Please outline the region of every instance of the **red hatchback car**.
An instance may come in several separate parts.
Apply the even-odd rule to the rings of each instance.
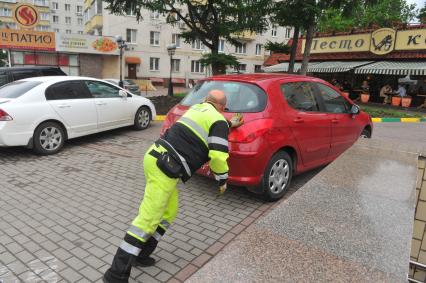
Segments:
[[[332,161],[357,141],[359,137],[371,137],[373,127],[371,118],[349,99],[343,96],[335,87],[320,79],[306,76],[275,74],[247,74],[245,75],[228,75],[211,77],[200,81],[186,97],[167,114],[162,133],[181,117],[190,106],[203,102],[208,92],[213,89],[223,90],[228,98],[224,116],[229,119],[234,113],[242,113],[244,117],[244,124],[238,128],[232,129],[229,134],[230,157],[228,161],[230,167],[228,183],[245,187],[252,191],[263,194],[268,200],[276,200],[282,197],[288,188],[293,175],[328,163]],[[207,164],[200,169],[199,173],[212,177]]]

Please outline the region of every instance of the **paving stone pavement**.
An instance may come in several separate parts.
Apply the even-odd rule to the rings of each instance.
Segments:
[[[52,156],[42,157],[33,155],[29,150],[22,148],[0,148],[0,282],[100,282],[103,273],[110,265],[114,254],[138,208],[143,194],[145,182],[141,161],[146,150],[158,136],[161,126],[161,122],[154,122],[150,128],[144,131],[136,131],[126,128],[69,141],[62,152]],[[133,268],[131,276],[132,282],[180,282],[187,277],[188,272],[192,272],[204,264],[237,234],[271,206],[243,188],[231,187],[223,197],[216,198],[217,189],[214,181],[196,175],[186,184],[179,184],[180,211],[175,223],[163,238],[154,255],[158,264],[148,268]],[[316,170],[295,178],[288,196],[320,171]]]

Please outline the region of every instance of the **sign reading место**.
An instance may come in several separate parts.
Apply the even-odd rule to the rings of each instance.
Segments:
[[[20,30],[4,29],[0,29],[0,48],[11,49],[35,50],[50,51],[55,51],[56,44],[55,43],[55,33],[51,32],[41,32],[29,30]]]

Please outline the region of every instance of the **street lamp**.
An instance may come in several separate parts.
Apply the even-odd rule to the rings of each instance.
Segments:
[[[119,86],[122,87],[123,87],[124,83],[123,85],[122,70],[122,63],[123,53],[123,49],[127,47],[127,45],[125,41],[122,37],[122,36],[119,35],[115,37],[118,45],[118,47],[120,51],[119,55],[120,69],[120,75]]]
[[[174,44],[170,44],[172,45],[168,45],[167,48],[168,53],[170,56],[170,75],[168,89],[168,96],[173,96],[173,92],[172,77],[172,70],[173,54],[174,56],[176,49],[176,45]]]

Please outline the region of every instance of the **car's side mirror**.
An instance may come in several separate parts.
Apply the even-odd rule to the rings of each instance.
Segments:
[[[119,96],[123,98],[126,98],[127,96],[127,92],[123,90],[119,90]]]
[[[356,115],[360,113],[360,107],[358,105],[354,104],[353,104],[351,108],[350,112],[352,115]]]

